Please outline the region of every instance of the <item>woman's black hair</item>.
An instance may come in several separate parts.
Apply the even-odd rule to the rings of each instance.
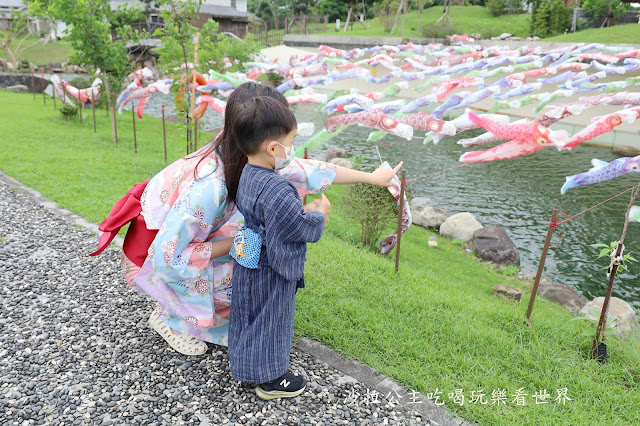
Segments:
[[[231,94],[228,99],[225,111],[224,125],[223,130],[209,146],[200,153],[201,157],[194,172],[194,177],[197,177],[197,170],[200,163],[212,153],[216,151],[222,161],[229,202],[235,202],[238,185],[242,171],[247,162],[247,156],[240,150],[236,140],[231,131],[231,122],[230,117],[234,116],[234,110],[248,100],[255,97],[266,96],[274,99],[288,107],[288,103],[284,95],[279,92],[272,87],[253,82],[246,82],[236,88]]]
[[[230,130],[241,152],[248,156],[258,153],[263,142],[280,138],[289,134],[297,127],[296,118],[289,108],[273,98],[264,96],[251,98],[233,110],[234,114],[230,115],[231,129],[227,128],[226,132]]]

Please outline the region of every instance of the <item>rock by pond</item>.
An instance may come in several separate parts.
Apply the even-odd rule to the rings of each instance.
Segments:
[[[430,228],[439,229],[441,225],[445,222],[448,217],[448,213],[444,210],[434,206],[412,206],[412,220],[414,224]]]
[[[612,297],[609,303],[607,314],[607,330],[614,333],[616,336],[627,339],[630,336],[638,336],[640,333],[640,324],[638,320],[637,314],[633,307],[626,302],[616,297]],[[585,304],[579,312],[580,316],[588,318],[594,321],[597,326],[604,301],[604,297],[598,297],[593,300]]]
[[[460,240],[466,242],[471,241],[475,232],[484,226],[469,212],[462,212],[449,217],[441,224],[439,229],[440,235],[444,236],[453,240]]]
[[[496,225],[491,225],[478,229],[473,235],[472,243],[476,256],[481,260],[491,262],[498,266],[520,266],[520,256],[517,248],[508,235],[506,231],[502,226]]]
[[[587,302],[587,299],[583,298],[579,293],[569,286],[564,284],[544,282],[542,280],[538,289],[538,295],[546,297],[558,304],[564,307],[576,315]]]

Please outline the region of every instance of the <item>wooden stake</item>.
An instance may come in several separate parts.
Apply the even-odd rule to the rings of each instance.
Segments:
[[[400,194],[399,203],[398,224],[396,233],[397,237],[396,250],[396,254],[395,271],[398,272],[399,268],[400,253],[401,245],[401,239],[402,235],[401,231],[402,227],[403,212],[404,202],[404,197],[406,181],[406,170],[402,170],[401,181],[401,189]]]
[[[194,128],[196,125],[196,120],[194,114],[195,104],[196,82],[196,69],[198,62],[198,51],[200,36],[199,31],[196,35],[196,39],[194,45],[194,68],[192,71],[192,89],[190,105],[189,104],[190,109],[191,117],[194,123]],[[192,153],[197,148],[191,150]]]
[[[133,102],[131,103],[132,107],[132,116],[133,132],[134,146],[135,154],[137,154],[137,143],[136,132],[135,113],[135,102]]]
[[[95,106],[95,95],[94,93],[94,98],[92,101],[92,109],[93,121],[94,133],[97,133],[96,126]]]
[[[167,152],[166,135],[165,116],[165,107],[166,106],[162,105],[162,121],[163,135],[164,149],[164,153],[165,165],[167,165]]]
[[[555,226],[557,219],[559,211],[559,206],[555,206],[552,215],[551,221],[549,224],[546,238],[537,272],[534,283],[526,314],[526,319],[530,324],[530,318],[533,307],[537,293],[538,288],[541,277],[543,272],[548,251]]]
[[[45,91],[46,89],[46,85],[43,89],[42,96],[43,94],[43,103],[46,107],[46,95]],[[44,81],[44,74],[42,69],[41,72],[41,80]],[[41,82],[41,86],[45,83]]]
[[[594,340],[590,354],[590,358],[594,358],[597,354],[597,347],[601,340],[606,340],[606,324],[608,307],[611,297],[613,285],[619,266],[617,263],[613,263],[611,268],[607,290],[603,304]],[[616,249],[615,258],[621,256],[623,244],[624,242],[629,221],[629,213],[631,208],[635,202],[640,192],[640,186],[636,186],[634,190],[632,190],[631,197],[625,217],[625,221],[619,243]],[[602,334],[602,339],[599,338]]]
[[[117,124],[115,110],[115,92],[111,98],[111,92],[109,89],[109,78],[107,73],[104,70],[102,74],[104,78],[103,81],[105,90],[105,94],[107,101],[107,108],[111,110],[112,136],[115,144],[119,143],[118,142],[117,129]]]
[[[33,96],[33,101],[35,101],[35,90],[33,70],[31,70],[31,88]]]

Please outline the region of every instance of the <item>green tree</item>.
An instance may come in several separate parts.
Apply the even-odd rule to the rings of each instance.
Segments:
[[[74,50],[71,60],[76,64],[93,66],[102,70],[104,87],[108,106],[111,110],[113,139],[117,143],[117,130],[115,120],[115,112],[111,97],[110,84],[110,77],[114,79],[111,83],[120,83],[131,67],[124,40],[116,41],[111,40],[111,28],[110,21],[113,16],[109,0],[31,0],[29,3],[30,11],[37,15],[50,16],[66,23],[68,27],[66,31],[67,39]]]
[[[563,0],[537,0],[533,5],[531,20],[531,34],[542,38],[561,33],[570,28],[571,22],[572,10],[564,6]]]
[[[241,64],[251,59],[258,50],[258,46],[249,36],[244,42],[233,40],[218,32],[219,28],[218,23],[213,20],[208,20],[200,30],[190,23],[198,16],[201,2],[197,0],[161,0],[163,7],[161,14],[165,24],[164,28],[156,30],[156,34],[162,35],[162,41],[161,48],[157,49],[160,54],[159,60],[167,70],[184,68],[184,73],[178,73],[173,86],[173,90],[184,95],[178,98],[178,108],[183,114],[187,131],[187,138],[188,152],[192,149],[191,145],[193,125],[192,118],[193,106],[193,95],[192,78],[187,64],[194,64],[196,68],[203,70],[214,69],[220,72],[224,71],[224,59],[229,58],[237,61]]]
[[[39,43],[47,43],[48,37],[44,39],[39,39],[29,43],[24,44],[30,36],[28,26],[28,15],[24,12],[13,8],[10,15],[9,25],[6,31],[0,31],[0,45],[5,52],[15,72],[18,68],[18,58],[21,53]],[[0,14],[0,17],[6,18],[5,14]]]

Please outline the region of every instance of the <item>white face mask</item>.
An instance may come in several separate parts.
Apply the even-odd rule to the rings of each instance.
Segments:
[[[295,155],[295,151],[293,147],[294,146],[286,147],[281,144],[277,142],[275,142],[283,148],[285,152],[286,158],[275,157],[275,165],[274,170],[280,170],[286,167],[293,159]]]

